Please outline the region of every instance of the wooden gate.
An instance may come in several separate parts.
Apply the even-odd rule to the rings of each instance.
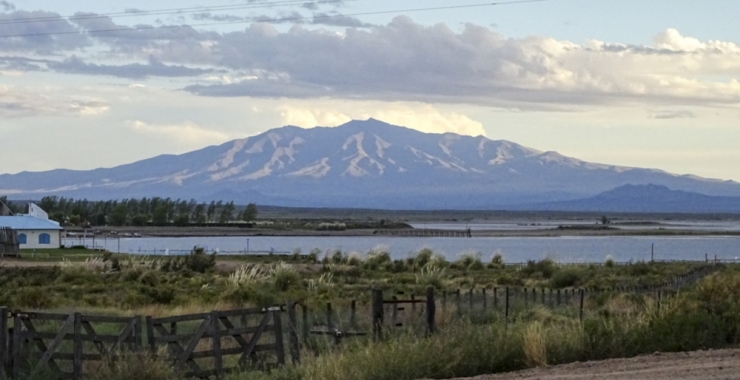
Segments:
[[[19,243],[17,237],[17,232],[9,228],[5,227],[0,227],[0,257],[9,256],[17,256],[19,252]]]
[[[227,373],[252,365],[262,368],[285,364],[285,353],[283,340],[282,307],[270,307],[224,311],[160,318],[147,318],[148,340],[151,352],[155,353],[159,346],[166,346],[176,368],[187,376],[206,378],[212,376],[219,377]],[[298,342],[295,334],[290,334],[291,347]],[[255,325],[249,322],[256,317],[258,321]]]
[[[83,375],[83,362],[100,361],[109,356],[113,356],[123,350],[139,350],[142,344],[142,317],[132,317],[85,316],[79,313],[65,314],[28,312],[16,311],[13,315],[12,345],[9,354],[12,361],[12,372],[15,379],[24,374],[35,376],[42,374],[47,378],[80,380]],[[98,333],[103,330],[115,333]],[[93,324],[98,326],[97,332]]]

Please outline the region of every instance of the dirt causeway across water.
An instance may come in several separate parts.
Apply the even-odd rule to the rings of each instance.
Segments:
[[[454,380],[502,380],[506,379],[529,380],[562,380],[569,379],[584,380],[588,379],[621,380],[667,380],[671,379],[690,380],[721,379],[740,379],[740,350],[736,349],[732,350],[727,349],[678,353],[659,353],[627,359],[615,359],[600,361],[575,363],[550,367],[533,369],[503,374],[487,375],[464,379]]]

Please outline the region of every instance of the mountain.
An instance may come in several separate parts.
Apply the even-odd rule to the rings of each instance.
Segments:
[[[453,134],[429,134],[371,119],[364,121],[353,121],[337,127],[321,127],[306,129],[290,126],[270,130],[258,135],[179,155],[164,155],[116,167],[85,171],[59,170],[0,175],[0,193],[15,199],[39,198],[48,194],[96,199],[161,196],[205,200],[219,199],[279,206],[412,209],[500,209],[525,204],[568,201],[592,196],[626,184],[656,184],[674,189],[716,196],[740,196],[740,183],[707,179],[689,175],[680,176],[657,170],[589,163],[552,152],[543,152],[507,141]]]
[[[651,185],[625,185],[589,198],[570,201],[553,202],[526,206],[525,208],[535,210],[580,211],[643,212],[641,213],[660,212],[691,213],[740,213],[740,197],[716,196],[709,196],[702,194],[677,190],[672,190],[665,186]]]

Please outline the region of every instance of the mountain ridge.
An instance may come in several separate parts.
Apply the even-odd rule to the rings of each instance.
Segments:
[[[525,206],[528,210],[551,211],[598,212],[625,212],[646,213],[667,211],[682,213],[740,213],[740,196],[710,196],[698,193],[679,190],[672,190],[665,186],[651,184],[643,185],[637,185],[627,184],[591,197],[575,200],[537,204]]]
[[[240,202],[261,194],[264,200],[277,206],[398,208],[503,208],[515,205],[568,201],[589,197],[626,184],[657,184],[675,189],[717,196],[740,196],[740,183],[669,173],[665,171],[586,162],[551,151],[532,149],[507,140],[493,140],[483,136],[467,136],[450,133],[426,133],[370,119],[365,121],[352,121],[337,127],[319,127],[307,129],[291,126],[271,129],[260,134],[177,155],[161,155],[116,167],[79,171],[65,169],[0,175],[0,193],[17,198],[50,194],[91,198],[162,196],[203,199],[220,194],[230,194]]]

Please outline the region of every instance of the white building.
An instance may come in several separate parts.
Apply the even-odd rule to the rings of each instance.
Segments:
[[[61,244],[61,236],[63,229],[57,222],[48,219],[48,215],[35,204],[29,206],[29,215],[0,216],[0,227],[8,227],[16,231],[18,235],[18,241],[21,249],[59,248]]]

